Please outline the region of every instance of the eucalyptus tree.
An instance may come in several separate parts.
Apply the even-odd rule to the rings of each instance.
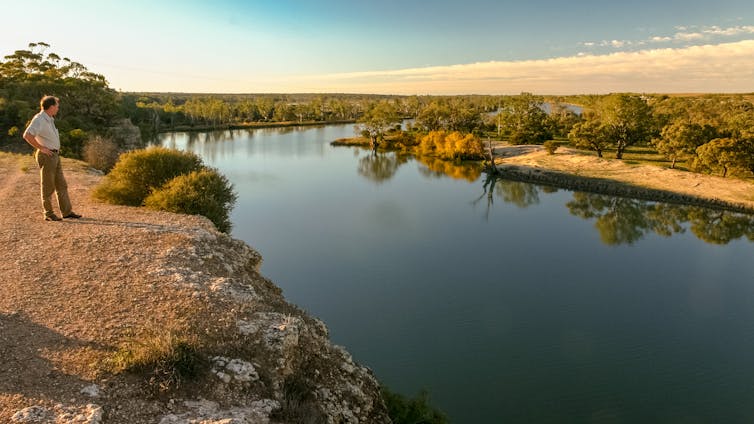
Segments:
[[[568,138],[571,144],[576,147],[595,151],[598,157],[603,157],[603,151],[609,148],[612,144],[610,139],[610,135],[603,124],[596,118],[592,117],[574,125],[568,134]]]
[[[695,167],[712,172],[720,169],[722,177],[726,177],[730,170],[738,168],[746,168],[746,161],[742,160],[744,156],[742,150],[742,145],[738,140],[731,138],[716,138],[696,149],[697,158]]]
[[[382,101],[372,104],[358,120],[357,130],[364,136],[370,138],[370,146],[375,154],[376,154],[380,142],[384,137],[385,133],[397,123],[401,123],[401,117],[393,102]]]
[[[420,128],[423,131],[427,132],[439,130],[445,130],[449,129],[451,118],[451,110],[446,102],[437,99],[432,101],[420,109],[416,118],[416,127]]]
[[[535,96],[529,93],[522,93],[510,99],[502,108],[500,112],[500,126],[504,134],[508,136],[510,141],[514,144],[541,143],[553,137],[548,124],[548,117],[543,108],[543,98],[539,96]]]
[[[716,132],[714,128],[708,125],[703,126],[697,123],[691,123],[683,121],[675,121],[663,127],[659,138],[653,138],[652,143],[658,152],[671,161],[671,169],[675,167],[676,161],[683,160],[690,155],[694,155],[698,147],[708,142],[715,137]]]
[[[645,99],[637,95],[621,94],[613,94],[605,97],[598,102],[596,112],[605,130],[614,143],[616,150],[616,158],[621,160],[626,147],[646,143],[651,139],[653,127],[652,110]]]

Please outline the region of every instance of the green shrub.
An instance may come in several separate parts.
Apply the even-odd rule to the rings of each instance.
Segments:
[[[382,395],[388,410],[388,414],[394,424],[407,424],[411,423],[432,424],[446,424],[449,422],[447,417],[440,411],[432,407],[429,403],[429,397],[427,392],[423,390],[414,398],[408,398],[397,393],[392,392],[383,386],[382,389]]]
[[[550,141],[544,141],[543,146],[549,155],[553,155],[559,146],[559,144],[553,140],[548,140]]]
[[[118,146],[111,140],[98,136],[91,138],[84,144],[83,153],[83,157],[86,162],[93,167],[102,171],[107,172],[113,168],[118,158],[119,152]]]
[[[231,228],[229,213],[237,198],[227,178],[213,169],[206,168],[199,171],[194,171],[188,174],[175,177],[160,188],[153,191],[144,201],[145,205],[152,209],[179,213],[203,215],[212,221],[219,231],[229,232]]]
[[[140,206],[151,192],[177,176],[200,170],[202,166],[202,161],[198,156],[192,153],[157,147],[153,148],[132,151],[121,155],[114,167],[101,184],[95,189],[93,194],[95,198],[111,203],[135,206]]]

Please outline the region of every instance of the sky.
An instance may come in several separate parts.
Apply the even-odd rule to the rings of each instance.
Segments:
[[[50,51],[85,65],[88,69],[105,76],[111,87],[121,91],[216,93],[306,93],[451,94],[572,94],[622,92],[663,93],[754,92],[754,8],[750,0],[571,0],[457,0],[416,1],[412,0],[247,0],[171,0],[153,1],[72,0],[55,2],[0,0],[0,57],[39,41],[51,44]]]

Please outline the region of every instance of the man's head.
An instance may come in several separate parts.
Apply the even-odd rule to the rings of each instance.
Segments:
[[[58,110],[59,102],[59,98],[52,96],[44,96],[40,102],[41,109],[51,116],[55,116]]]

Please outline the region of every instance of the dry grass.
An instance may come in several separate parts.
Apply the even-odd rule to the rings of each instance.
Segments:
[[[178,333],[177,331],[161,329],[149,331],[141,337],[128,340],[104,363],[105,369],[115,374],[126,372],[136,373],[144,376],[149,386],[156,392],[164,392],[179,388],[183,383],[197,378],[201,370],[206,368],[206,361],[200,352],[200,345],[197,337]]]

